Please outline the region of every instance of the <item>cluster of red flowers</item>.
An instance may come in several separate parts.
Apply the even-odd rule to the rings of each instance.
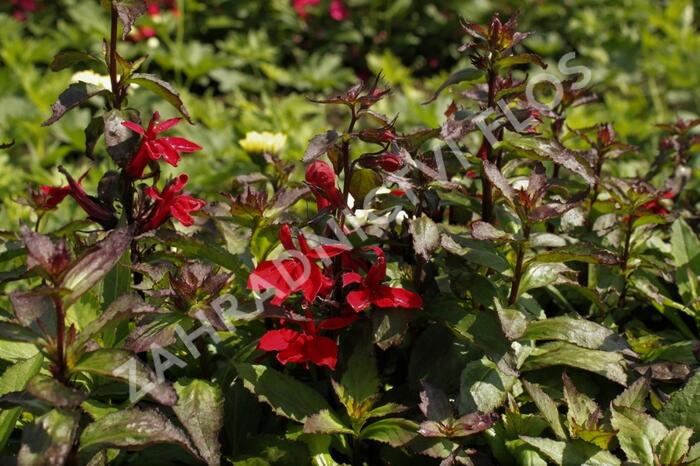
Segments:
[[[338,346],[335,339],[318,334],[322,330],[339,330],[351,324],[360,318],[360,313],[372,307],[414,309],[421,308],[423,304],[420,295],[402,288],[389,286],[382,283],[387,279],[385,254],[378,246],[369,246],[355,249],[345,244],[324,244],[311,248],[304,234],[298,231],[295,244],[292,235],[292,229],[287,223],[280,227],[279,238],[289,257],[261,262],[248,278],[248,288],[257,292],[273,292],[271,303],[283,307],[296,293],[300,293],[301,305],[306,311],[303,319],[296,321],[282,320],[280,329],[267,331],[260,340],[259,348],[266,351],[277,351],[277,359],[284,364],[291,362],[321,365],[334,369],[337,362]],[[331,167],[323,161],[315,161],[307,167],[306,180],[316,197],[318,210],[341,206],[344,201],[336,185],[335,175]],[[317,324],[311,311],[314,304],[321,305],[332,303],[341,311],[338,316],[322,319]],[[288,324],[293,322],[301,326],[300,331],[288,328]],[[371,262],[362,257],[370,252],[375,258]]]
[[[329,16],[336,21],[346,21],[349,17],[349,12],[347,8],[341,0],[331,0],[329,8]],[[292,5],[299,17],[305,20],[309,14],[307,8],[311,6],[318,6],[321,0],[292,0]]]
[[[13,8],[12,17],[19,21],[25,21],[30,13],[37,11],[38,7],[36,0],[11,0],[10,2]]]
[[[184,138],[169,136],[159,138],[159,134],[171,128],[180,122],[182,118],[172,118],[159,123],[160,115],[155,111],[146,129],[131,121],[121,122],[124,126],[142,136],[139,147],[135,155],[123,170],[125,174],[131,181],[143,179],[146,166],[160,159],[173,166],[177,166],[182,153],[191,153],[202,149],[200,146]],[[187,174],[182,174],[167,184],[160,193],[153,185],[144,190],[144,195],[153,201],[137,218],[140,233],[156,229],[172,216],[185,226],[193,225],[193,220],[190,214],[203,208],[206,202],[182,193],[188,178]],[[68,186],[42,186],[39,193],[34,195],[34,199],[40,209],[47,210],[55,208],[66,197],[70,195],[87,214],[91,218],[106,227],[112,227],[116,222],[115,212],[95,197],[88,195],[82,187],[81,182],[85,174],[76,182],[68,173],[64,172],[68,182]]]

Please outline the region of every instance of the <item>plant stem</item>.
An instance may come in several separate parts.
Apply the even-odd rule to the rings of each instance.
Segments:
[[[493,203],[492,186],[490,181],[483,170],[481,178],[482,182],[482,220],[486,222],[491,223],[493,219]],[[488,109],[495,109],[495,103],[496,81],[497,75],[494,68],[490,67],[488,71]],[[494,151],[487,139],[486,144],[486,158],[493,163],[494,160]]]
[[[65,382],[66,363],[65,362],[65,344],[64,340],[65,336],[65,310],[63,304],[63,302],[60,297],[54,295],[53,297],[52,297],[56,313],[56,329],[57,333],[56,340],[56,353],[57,377],[60,381]]]
[[[622,262],[621,266],[623,282],[622,289],[619,300],[618,305],[620,308],[624,306],[626,298],[627,288],[627,271],[629,256],[631,241],[632,231],[632,227],[633,215],[629,213],[626,225],[626,234],[624,247],[622,257]]]
[[[116,8],[112,5],[111,12],[111,28],[110,35],[109,58],[109,71],[112,90],[114,98],[114,107],[119,110],[121,107],[122,96],[120,91],[117,73],[117,50],[116,52],[118,33],[118,16]]]
[[[523,225],[523,235],[524,239],[518,246],[516,262],[513,281],[508,302],[510,306],[514,305],[516,303],[523,273],[523,268],[526,244],[528,243],[530,234],[530,225]]]

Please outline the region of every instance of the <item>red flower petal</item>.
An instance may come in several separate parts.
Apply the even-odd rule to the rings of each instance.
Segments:
[[[358,315],[352,314],[351,315],[335,317],[326,319],[320,322],[318,326],[319,329],[330,330],[336,330],[344,328],[348,326],[359,319]]]
[[[139,125],[136,123],[126,120],[121,122],[121,124],[131,130],[141,135],[145,135],[145,130]]]
[[[310,339],[305,348],[308,358],[315,364],[321,366],[326,366],[333,370],[334,370],[337,363],[338,346],[334,340],[330,338],[322,336],[318,336]]]
[[[258,344],[258,348],[264,351],[279,351],[287,349],[290,345],[290,343],[300,336],[299,332],[289,329],[283,328],[283,329],[267,331],[261,338]]]
[[[401,288],[395,288],[383,285],[379,285],[373,289],[372,303],[378,307],[383,308],[399,308],[414,309],[421,308],[423,304],[422,299],[419,295],[411,291]]]
[[[181,121],[181,118],[172,118],[155,125],[153,129],[153,133],[156,134],[166,131],[176,125]]]
[[[202,150],[202,147],[195,143],[186,139],[179,137],[165,137],[158,139],[168,144],[172,147],[177,151],[183,153],[189,153],[197,151]]]
[[[343,274],[343,287],[347,286],[351,284],[360,283],[362,282],[362,278],[358,273],[354,272],[350,272]]]
[[[369,307],[371,303],[370,298],[370,292],[366,289],[360,289],[348,293],[347,298],[347,302],[352,308],[356,312],[360,312],[364,310]]]

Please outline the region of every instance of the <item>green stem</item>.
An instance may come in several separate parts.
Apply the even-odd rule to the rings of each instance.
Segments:
[[[524,259],[526,246],[529,240],[530,232],[530,225],[523,225],[523,235],[524,239],[518,246],[516,262],[513,281],[508,302],[510,306],[514,305],[517,300],[523,272]]]
[[[62,382],[66,381],[65,372],[66,374],[65,351],[65,312],[62,299],[55,295],[52,297],[56,313],[56,334],[57,332],[56,341],[56,354],[57,378]]]

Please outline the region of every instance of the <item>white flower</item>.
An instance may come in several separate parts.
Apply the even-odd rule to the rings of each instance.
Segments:
[[[89,84],[96,86],[103,89],[111,89],[111,82],[109,76],[103,75],[98,74],[93,71],[89,70],[85,70],[74,73],[71,79],[71,83],[83,82]]]

